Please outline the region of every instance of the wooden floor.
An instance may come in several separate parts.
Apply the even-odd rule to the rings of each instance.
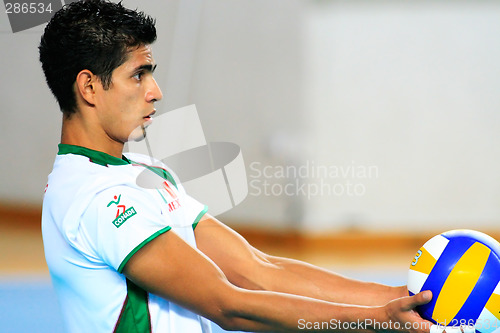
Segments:
[[[319,266],[341,271],[345,270],[368,269],[406,271],[416,252],[432,235],[428,234],[414,235],[410,236],[406,234],[375,234],[356,232],[347,232],[317,236],[305,236],[291,233],[275,232],[265,232],[253,229],[237,229],[252,245],[269,254],[288,257],[306,261]],[[40,208],[31,206],[23,207],[17,206],[13,207],[0,204],[0,276],[25,274],[48,275],[48,270],[45,263],[40,225]]]
[[[40,209],[30,206],[10,206],[0,204],[0,275],[4,276],[13,274],[17,275],[22,274],[49,274],[45,261],[42,242],[40,224]]]

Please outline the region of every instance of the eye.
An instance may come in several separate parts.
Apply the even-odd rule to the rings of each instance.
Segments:
[[[143,75],[145,74],[143,73],[145,72],[142,71],[138,72],[131,77],[135,79],[138,81],[140,81],[141,80]]]

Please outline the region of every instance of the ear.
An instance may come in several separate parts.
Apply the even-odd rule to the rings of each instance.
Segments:
[[[76,78],[75,85],[75,93],[77,96],[77,100],[81,98],[86,102],[91,105],[95,105],[95,95],[98,82],[97,78],[90,70],[84,69],[78,73]]]

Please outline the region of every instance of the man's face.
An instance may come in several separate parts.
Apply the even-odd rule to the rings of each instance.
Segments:
[[[152,55],[151,46],[145,45],[131,51],[128,55],[127,60],[113,71],[111,83],[108,90],[104,90],[101,84],[99,85],[96,94],[96,107],[97,115],[100,126],[109,140],[124,143],[132,139],[139,140],[143,137],[143,128],[150,124],[152,120],[151,116],[155,112],[154,103],[162,98],[162,93],[153,76],[153,72],[156,66]]]

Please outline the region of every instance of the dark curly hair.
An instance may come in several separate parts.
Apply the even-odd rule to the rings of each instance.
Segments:
[[[84,69],[88,69],[100,79],[105,89],[109,88],[113,71],[126,61],[129,52],[135,47],[151,44],[156,40],[155,20],[146,14],[123,7],[121,3],[115,3],[105,0],[84,0],[74,2],[65,6],[55,14],[46,27],[39,46],[39,58],[49,87],[56,98],[62,111],[66,113],[74,113],[76,109],[76,100],[73,86],[78,73]]]

